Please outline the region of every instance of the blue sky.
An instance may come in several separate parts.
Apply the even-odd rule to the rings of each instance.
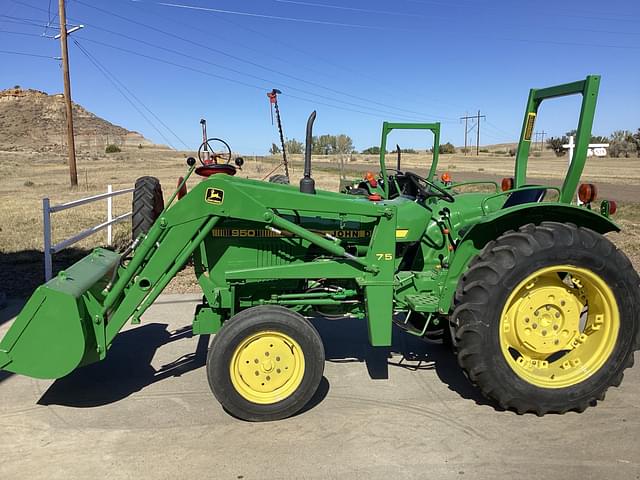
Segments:
[[[462,145],[464,132],[459,116],[479,110],[488,117],[481,130],[481,143],[486,144],[517,140],[528,89],[576,80],[592,73],[603,75],[593,133],[605,135],[614,130],[640,128],[640,2],[633,0],[592,0],[548,1],[398,0],[391,2],[355,0],[265,0],[259,1],[203,0],[131,1],[66,0],[69,24],[84,24],[86,28],[73,34],[70,49],[73,100],[110,121],[141,133],[156,142],[198,148],[200,118],[207,117],[210,136],[224,137],[237,152],[262,154],[279,138],[271,123],[266,92],[274,87],[283,91],[280,101],[286,137],[303,139],[307,114],[317,109],[316,133],[347,133],[359,149],[378,144],[382,121],[442,121],[442,140]],[[58,57],[60,42],[41,36],[49,22],[48,35],[57,33],[57,0],[1,0],[0,5],[0,50]],[[18,85],[54,93],[63,90],[59,62],[53,59],[0,53],[0,89]],[[567,98],[544,104],[535,129],[557,136],[576,126],[579,98]],[[405,147],[422,148],[431,144],[431,138],[399,134],[389,140]],[[95,65],[122,81],[134,108]]]

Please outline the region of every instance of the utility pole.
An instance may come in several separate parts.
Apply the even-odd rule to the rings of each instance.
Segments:
[[[541,132],[535,132],[536,142],[537,143],[538,142],[538,138],[542,138],[541,139],[539,143],[539,150],[542,151],[543,151],[544,145],[544,137],[546,134],[545,130]]]
[[[464,126],[464,154],[466,157],[467,153],[467,144],[468,124],[468,118],[470,118],[466,115],[464,116],[459,119],[464,120],[465,125]]]
[[[66,107],[68,157],[70,173],[70,181],[72,187],[77,186],[78,182],[77,177],[75,147],[73,123],[73,113],[72,108],[71,93],[67,39],[68,32],[67,30],[65,4],[64,0],[59,0],[60,37],[61,43],[61,51],[63,75],[64,87],[64,96]]]
[[[486,116],[481,114],[480,110],[478,110],[477,115],[470,116],[466,115],[464,117],[460,117],[461,120],[465,120],[465,151],[467,144],[467,122],[470,118],[476,120],[475,126],[476,130],[476,155],[479,155],[480,131],[480,119],[482,118],[486,119]]]

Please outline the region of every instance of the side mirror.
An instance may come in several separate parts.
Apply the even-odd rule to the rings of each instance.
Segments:
[[[235,161],[235,165],[240,169],[241,169],[244,163],[244,159],[241,157],[236,157],[234,163]]]

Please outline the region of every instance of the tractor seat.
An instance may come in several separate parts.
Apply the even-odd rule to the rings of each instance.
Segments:
[[[220,173],[230,175],[235,175],[237,170],[235,166],[228,164],[222,164],[210,163],[212,164],[203,165],[196,168],[195,173],[203,177],[208,177],[214,174],[218,174]]]
[[[511,193],[506,200],[502,208],[504,209],[527,203],[537,203],[542,201],[546,194],[547,189],[543,187],[538,188],[533,188],[525,190],[518,190]],[[536,185],[524,185],[528,187],[532,187]]]

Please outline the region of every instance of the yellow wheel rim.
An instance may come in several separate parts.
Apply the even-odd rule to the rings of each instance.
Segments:
[[[613,292],[600,276],[587,269],[568,265],[558,265],[541,269],[530,275],[518,285],[509,297],[501,313],[499,338],[502,352],[508,364],[519,377],[536,386],[546,388],[561,388],[575,385],[585,380],[601,368],[613,351],[619,333],[620,319],[617,303]]]
[[[299,344],[289,336],[281,332],[271,331],[266,331],[253,334],[242,341],[235,350],[231,359],[230,368],[230,378],[235,389],[242,397],[251,402],[259,404],[272,404],[288,398],[300,385],[304,376],[305,366],[304,355]]]

